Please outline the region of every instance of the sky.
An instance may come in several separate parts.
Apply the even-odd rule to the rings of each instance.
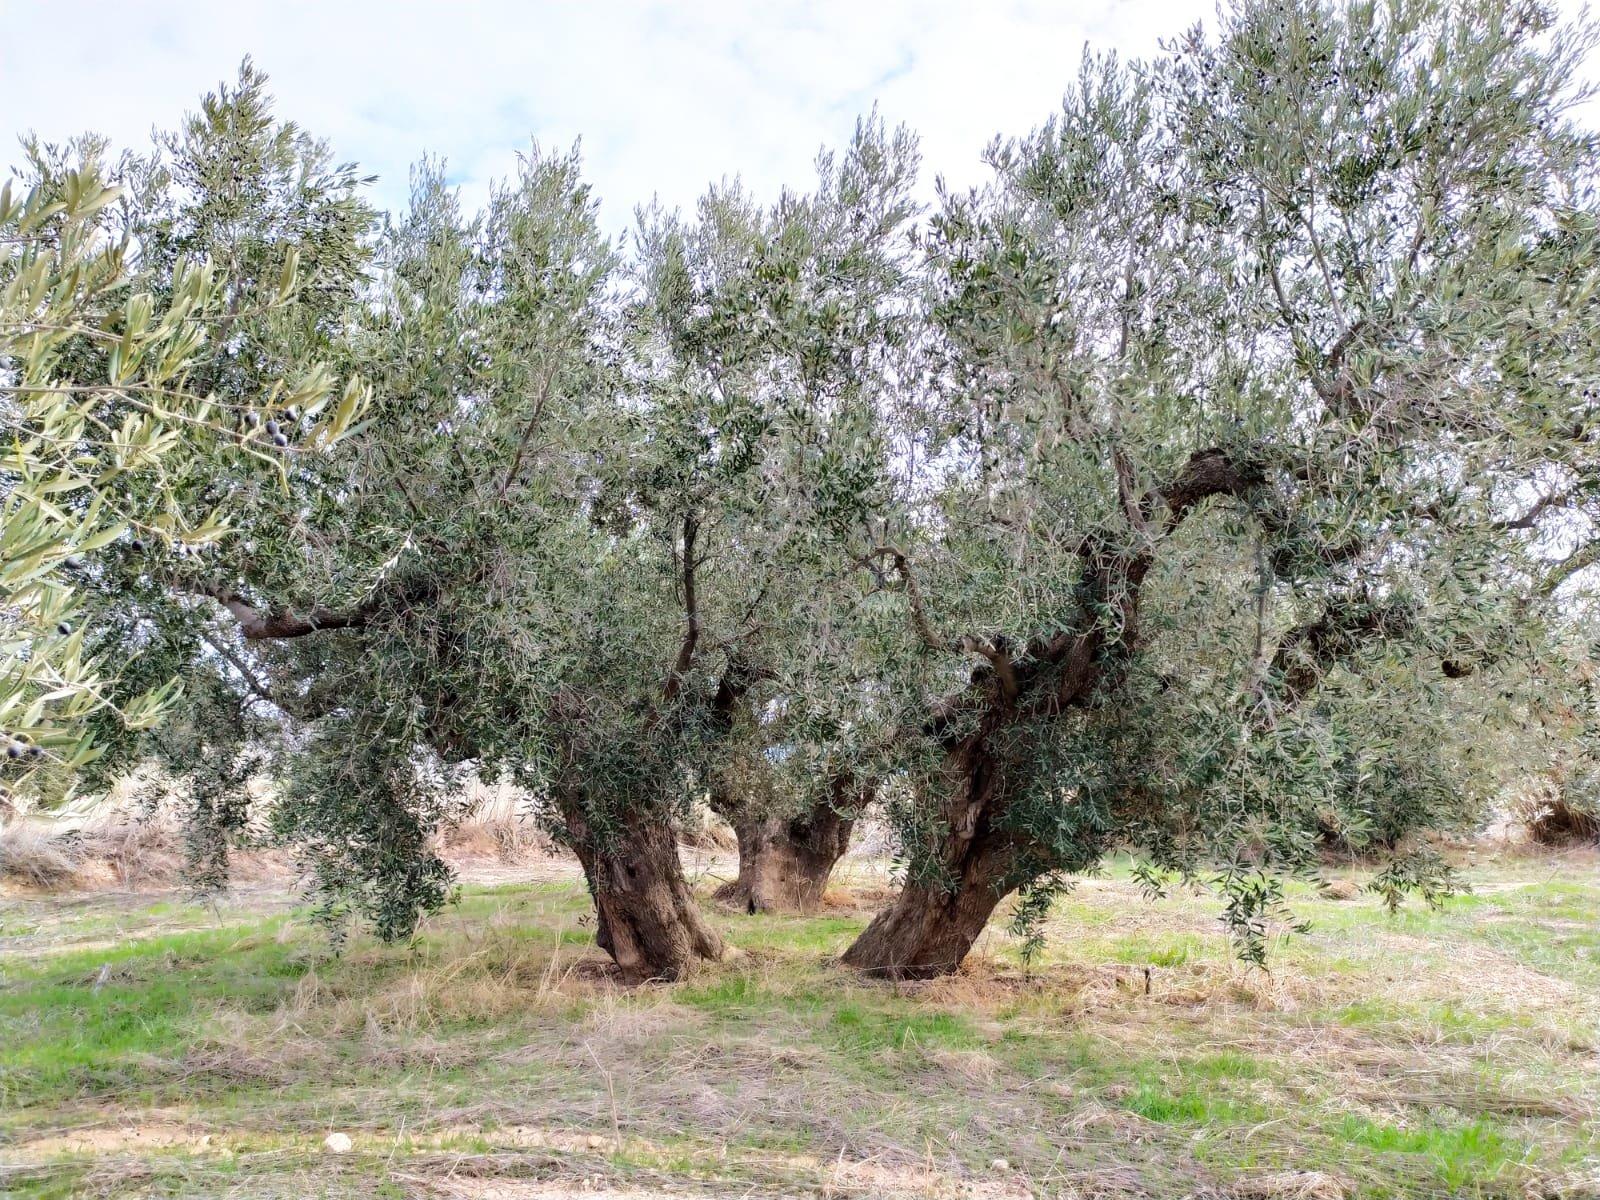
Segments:
[[[153,128],[172,128],[249,55],[270,75],[278,110],[378,177],[372,199],[392,211],[405,203],[410,165],[425,153],[442,157],[468,208],[479,206],[532,140],[563,149],[581,136],[587,175],[601,200],[601,223],[618,234],[629,226],[635,206],[657,197],[665,207],[690,207],[710,183],[736,175],[761,199],[773,200],[782,186],[809,187],[818,148],[842,145],[874,102],[890,124],[906,123],[921,136],[926,197],[937,174],[960,186],[982,180],[981,150],[997,133],[1022,134],[1053,112],[1078,69],[1085,46],[1142,57],[1197,22],[1216,27],[1214,0],[748,0],[465,0],[430,4],[407,0],[169,0],[145,7],[101,0],[0,0],[7,37],[0,39],[1,140],[30,130],[53,142],[93,129],[120,146],[145,148]],[[8,140],[0,150],[0,175],[9,175],[20,156]],[[63,14],[79,27],[67,50],[63,45]]]

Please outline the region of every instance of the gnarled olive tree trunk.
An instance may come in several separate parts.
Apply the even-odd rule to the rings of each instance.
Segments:
[[[945,806],[946,830],[937,853],[945,879],[932,883],[907,882],[891,903],[878,914],[842,957],[844,963],[868,973],[894,979],[924,979],[954,972],[982,932],[995,908],[1009,889],[1017,850],[1012,839],[994,827],[999,765],[987,756],[981,735],[965,739],[946,761],[952,797]]]
[[[851,775],[830,779],[827,795],[799,815],[774,814],[752,804],[742,804],[727,795],[714,795],[710,806],[733,825],[738,842],[739,869],[737,878],[718,889],[715,898],[751,912],[808,912],[820,904],[833,868],[847,850],[856,817],[872,799],[873,788],[860,785]]]
[[[941,703],[920,731],[943,746],[942,825],[937,844],[922,848],[928,869],[909,882],[848,949],[842,961],[863,971],[892,978],[927,978],[956,971],[1003,897],[1055,866],[1050,848],[1026,841],[1023,833],[1007,828],[1005,808],[1012,762],[994,749],[1001,735],[1025,725],[1043,726],[1090,701],[1118,678],[1138,644],[1140,590],[1153,562],[1156,536],[1169,532],[1197,505],[1212,495],[1240,496],[1261,484],[1259,472],[1217,449],[1196,453],[1169,486],[1138,497],[1122,492],[1128,524],[1142,532],[1136,537],[1092,536],[1083,540],[1078,612],[1067,630],[1029,641],[1022,654],[999,638],[942,639],[933,629],[905,557],[891,547],[878,551],[902,577],[918,636],[933,650],[959,650],[986,659],[972,674],[969,688]],[[954,719],[962,713],[977,719],[964,724]]]
[[[582,866],[597,914],[596,942],[614,961],[625,983],[678,980],[700,960],[719,960],[725,951],[721,937],[705,922],[681,868],[675,832],[669,821],[653,813],[631,816],[623,834],[604,843],[595,836],[574,806],[564,813],[567,837]]]

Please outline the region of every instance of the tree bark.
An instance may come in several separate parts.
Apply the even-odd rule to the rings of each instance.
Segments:
[[[893,979],[926,979],[954,972],[971,949],[1003,897],[1017,885],[1013,880],[1018,848],[1014,838],[995,827],[1004,768],[988,755],[983,734],[974,734],[949,753],[947,769],[954,774],[951,800],[945,807],[946,830],[937,851],[945,878],[928,882],[907,882],[843,955],[842,962],[866,973]]]
[[[719,960],[725,951],[721,937],[705,922],[682,871],[675,833],[669,822],[645,814],[633,817],[619,836],[605,845],[594,836],[574,805],[565,815],[568,839],[582,866],[597,913],[596,943],[613,959],[624,982],[632,985],[654,980],[672,981],[681,978],[700,960]]]
[[[830,780],[829,793],[807,811],[792,817],[753,810],[726,797],[713,797],[712,808],[732,823],[738,840],[739,868],[738,878],[718,889],[715,899],[754,912],[810,912],[819,906],[835,863],[847,851],[856,816],[871,799],[873,789],[860,787],[850,776]]]

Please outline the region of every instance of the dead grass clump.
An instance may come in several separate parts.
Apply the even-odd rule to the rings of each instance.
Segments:
[[[1535,846],[1558,846],[1578,844],[1600,844],[1600,805],[1592,799],[1577,801],[1567,790],[1560,775],[1538,777],[1504,799],[1486,834],[1487,840],[1508,846],[1520,843]]]
[[[179,1060],[153,1060],[149,1069],[153,1075],[191,1080],[208,1079],[232,1086],[286,1086],[316,1078],[332,1067],[337,1052],[328,1038],[308,1033],[295,1022],[271,1019],[226,1009],[217,1012],[206,1025],[205,1036],[187,1049]]]
[[[118,809],[80,824],[61,827],[56,821],[23,821],[0,832],[0,882],[39,892],[109,889],[133,891],[161,890],[177,886],[184,881],[186,857],[182,833],[174,816],[166,811],[145,817]],[[230,856],[230,883],[269,883],[284,878],[291,870],[288,854],[276,850],[253,849],[234,851]]]
[[[498,813],[466,820],[439,832],[434,839],[436,849],[445,859],[459,862],[492,861],[515,865],[550,857],[558,852],[551,840],[531,821],[512,813]]]
[[[1571,802],[1567,797],[1555,795],[1543,798],[1533,811],[1524,814],[1523,821],[1533,841],[1545,845],[1560,845],[1578,842],[1600,842],[1600,809],[1582,807]]]
[[[119,813],[87,825],[77,832],[87,873],[110,877],[110,881],[128,890],[172,886],[182,878],[185,856],[180,833],[170,822],[155,818],[143,819]]]
[[[1026,970],[971,953],[955,975],[895,984],[897,992],[940,1007],[990,1013],[1030,1001],[1047,1006],[1052,1012],[1082,1014],[1155,1005],[1185,1008],[1219,1007],[1264,1012],[1295,1012],[1312,998],[1312,980],[1288,968],[1270,974],[1233,963],[1193,962],[1174,967],[1117,964],[1053,964]]]
[[[932,1062],[948,1075],[958,1076],[983,1087],[993,1086],[999,1065],[994,1056],[983,1050],[936,1050],[929,1056]]]
[[[425,1031],[464,1024],[516,1023],[528,1014],[566,1005],[581,988],[583,959],[505,934],[493,933],[462,953],[411,964],[397,972],[390,971],[392,956],[386,951],[350,955],[326,978],[311,970],[304,974],[278,1012],[281,1029],[314,1029],[329,1036],[359,1034],[370,1041],[376,1033],[412,1037]]]
[[[222,1040],[209,1040],[189,1048],[178,1065],[178,1072],[186,1079],[202,1076],[232,1084],[288,1084],[300,1080],[307,1065],[299,1056],[290,1054],[280,1045],[270,1057],[253,1051],[245,1046]]]
[[[1092,1131],[1104,1138],[1137,1142],[1153,1132],[1162,1130],[1160,1124],[1125,1108],[1108,1106],[1097,1102],[1089,1102],[1079,1109],[1061,1125],[1061,1133],[1081,1140]],[[1114,1103],[1132,1094],[1132,1088],[1114,1086],[1106,1089],[1105,1096]]]
[[[455,1038],[446,1042],[426,1035],[398,1039],[374,1027],[363,1041],[360,1052],[360,1061],[388,1070],[406,1070],[418,1068],[437,1070],[466,1065],[482,1057],[481,1047],[469,1039]]]
[[[1427,955],[1438,948],[1420,937],[1388,933],[1380,944],[1386,953],[1406,956],[1415,964],[1427,963],[1427,970],[1415,970],[1385,981],[1387,999],[1415,1004],[1426,1001],[1469,1002],[1481,1008],[1528,1014],[1568,1011],[1591,998],[1580,987],[1556,975],[1532,969],[1513,954],[1497,947],[1454,942],[1446,953],[1430,961]]]
[[[62,834],[30,822],[22,822],[0,831],[0,880],[36,891],[54,891],[73,886],[77,881],[82,858],[82,849],[78,838],[71,833]]]
[[[1246,1177],[1235,1182],[1228,1193],[1239,1200],[1343,1200],[1349,1193],[1345,1185],[1338,1179],[1326,1173],[1312,1170],[1290,1170]]]
[[[697,804],[679,832],[678,839],[681,845],[695,849],[729,853],[737,850],[737,838],[732,827],[703,804]]]
[[[884,884],[861,883],[849,886],[839,885],[827,887],[821,901],[823,908],[853,911],[876,911],[885,906],[897,890]]]
[[[680,1031],[700,1023],[701,1014],[662,995],[631,996],[616,990],[609,990],[600,994],[584,1020],[585,1030],[599,1040],[612,1045],[636,1045],[648,1043],[670,1032]]]
[[[537,969],[522,971],[515,967],[490,974],[474,969],[472,962],[464,960],[438,967],[424,967],[408,973],[364,999],[354,998],[343,1003],[360,1007],[364,1019],[388,1031],[417,1031],[460,1022],[491,1022],[511,1020],[539,1004]]]

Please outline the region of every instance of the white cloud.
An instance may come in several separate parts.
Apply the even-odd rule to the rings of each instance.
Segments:
[[[940,173],[959,185],[980,179],[979,153],[993,135],[1022,133],[1049,114],[1076,73],[1085,43],[1134,57],[1199,20],[1214,24],[1212,0],[1126,0],[1074,5],[1031,0],[767,0],[561,2],[376,0],[170,1],[144,17],[120,2],[70,0],[67,5],[19,4],[7,15],[0,64],[10,126],[57,140],[92,128],[123,145],[144,145],[152,127],[170,128],[249,53],[272,77],[280,116],[293,118],[380,177],[375,199],[387,208],[404,202],[410,164],[425,152],[445,156],[469,206],[481,202],[492,179],[505,176],[530,138],[564,146],[580,136],[607,226],[623,230],[635,206],[657,193],[668,206],[689,206],[712,180],[739,173],[759,197],[771,198],[783,184],[806,186],[818,147],[841,144],[875,100],[886,119],[911,125],[922,138],[927,180]],[[61,50],[63,20],[74,23],[73,58]]]

